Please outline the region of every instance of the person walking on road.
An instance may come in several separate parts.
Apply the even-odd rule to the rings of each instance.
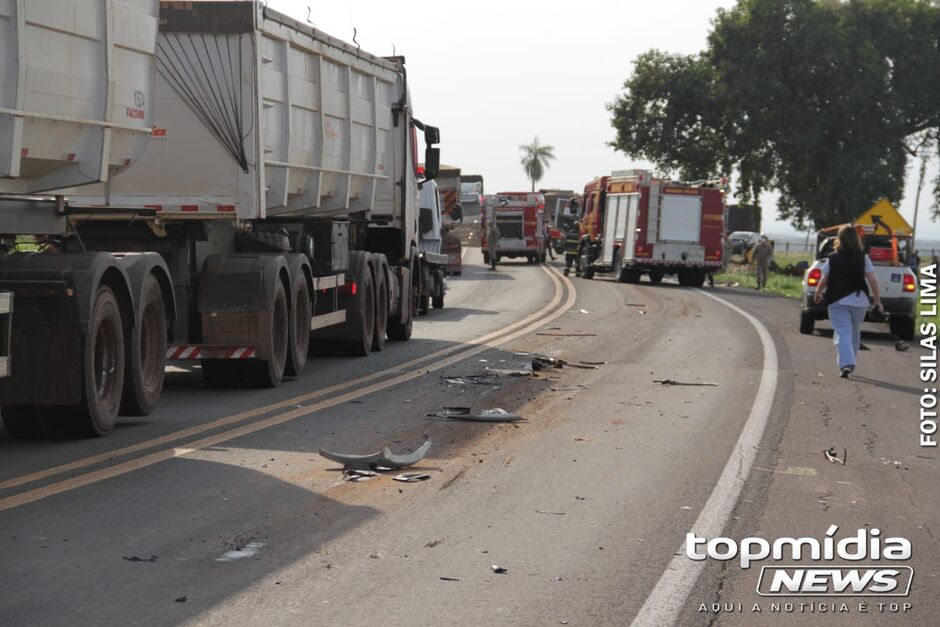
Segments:
[[[576,220],[570,228],[566,232],[564,245],[565,257],[565,264],[564,275],[568,277],[573,262],[575,264],[576,272],[576,276],[580,276],[581,272],[580,263],[580,221]]]
[[[766,235],[761,235],[760,241],[756,244],[752,254],[752,258],[756,266],[757,289],[761,290],[766,287],[770,264],[773,253],[773,247]]]
[[[864,251],[861,239],[855,225],[846,225],[840,229],[835,246],[836,252],[829,256],[821,268],[822,276],[813,300],[818,304],[825,301],[834,331],[834,341],[837,351],[837,361],[842,378],[846,378],[855,370],[857,354],[861,343],[861,325],[868,309],[870,295],[876,311],[883,312],[883,306],[880,299],[880,289],[871,260]]]
[[[494,220],[489,221],[487,228],[487,249],[490,265],[490,270],[496,270],[497,256],[498,245],[500,237],[500,233],[497,227],[494,218]]]

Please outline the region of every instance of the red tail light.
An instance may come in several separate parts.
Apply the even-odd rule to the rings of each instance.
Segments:
[[[814,268],[809,271],[807,278],[807,285],[813,287],[818,285],[821,279],[822,275],[820,268]]]
[[[338,288],[338,292],[342,295],[347,296],[356,296],[358,291],[358,287],[357,282],[353,281],[346,283]]]
[[[916,291],[916,277],[912,274],[903,274],[903,292],[912,292]]]

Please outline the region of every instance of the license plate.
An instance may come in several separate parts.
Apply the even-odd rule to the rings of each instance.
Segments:
[[[891,282],[896,283],[900,283],[902,280],[902,275],[898,273],[892,273],[891,276]]]

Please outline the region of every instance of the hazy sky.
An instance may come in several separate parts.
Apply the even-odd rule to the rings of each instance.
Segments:
[[[635,1],[583,0],[564,4],[521,0],[481,0],[461,3],[402,0],[269,0],[269,6],[300,20],[310,19],[318,29],[351,43],[355,26],[363,50],[379,55],[404,54],[416,117],[440,127],[442,162],[460,167],[464,173],[482,174],[487,193],[530,189],[521,166],[519,146],[537,137],[555,147],[556,158],[538,186],[545,188],[581,189],[590,179],[617,169],[649,166],[605,145],[615,137],[605,105],[619,93],[637,55],[653,47],[676,53],[692,53],[703,49],[716,8],[734,6],[734,0],[681,0]],[[940,239],[940,224],[927,222],[929,199],[926,192],[922,196],[919,238]],[[775,213],[775,196],[769,194],[762,200],[766,208],[763,230],[773,233],[793,232],[786,224],[769,220]],[[912,221],[916,171],[902,204],[902,212]],[[937,176],[934,163],[927,177]]]

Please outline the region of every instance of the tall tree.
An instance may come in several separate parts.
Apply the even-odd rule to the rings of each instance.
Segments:
[[[630,154],[645,157],[664,169],[696,178],[709,174],[738,172],[740,197],[756,201],[763,189],[779,189],[778,213],[799,228],[810,222],[823,226],[852,219],[883,195],[899,202],[903,191],[905,166],[924,136],[935,137],[940,129],[940,3],[934,0],[740,0],[734,8],[718,11],[705,52],[687,57],[652,51],[640,56],[622,94],[610,107],[617,136],[613,146]],[[940,179],[934,194],[940,200]]]
[[[535,190],[536,183],[543,178],[545,170],[549,167],[549,163],[555,159],[554,151],[554,147],[540,144],[538,136],[536,136],[531,144],[518,146],[523,153],[521,163],[527,176],[531,182],[533,193]]]

